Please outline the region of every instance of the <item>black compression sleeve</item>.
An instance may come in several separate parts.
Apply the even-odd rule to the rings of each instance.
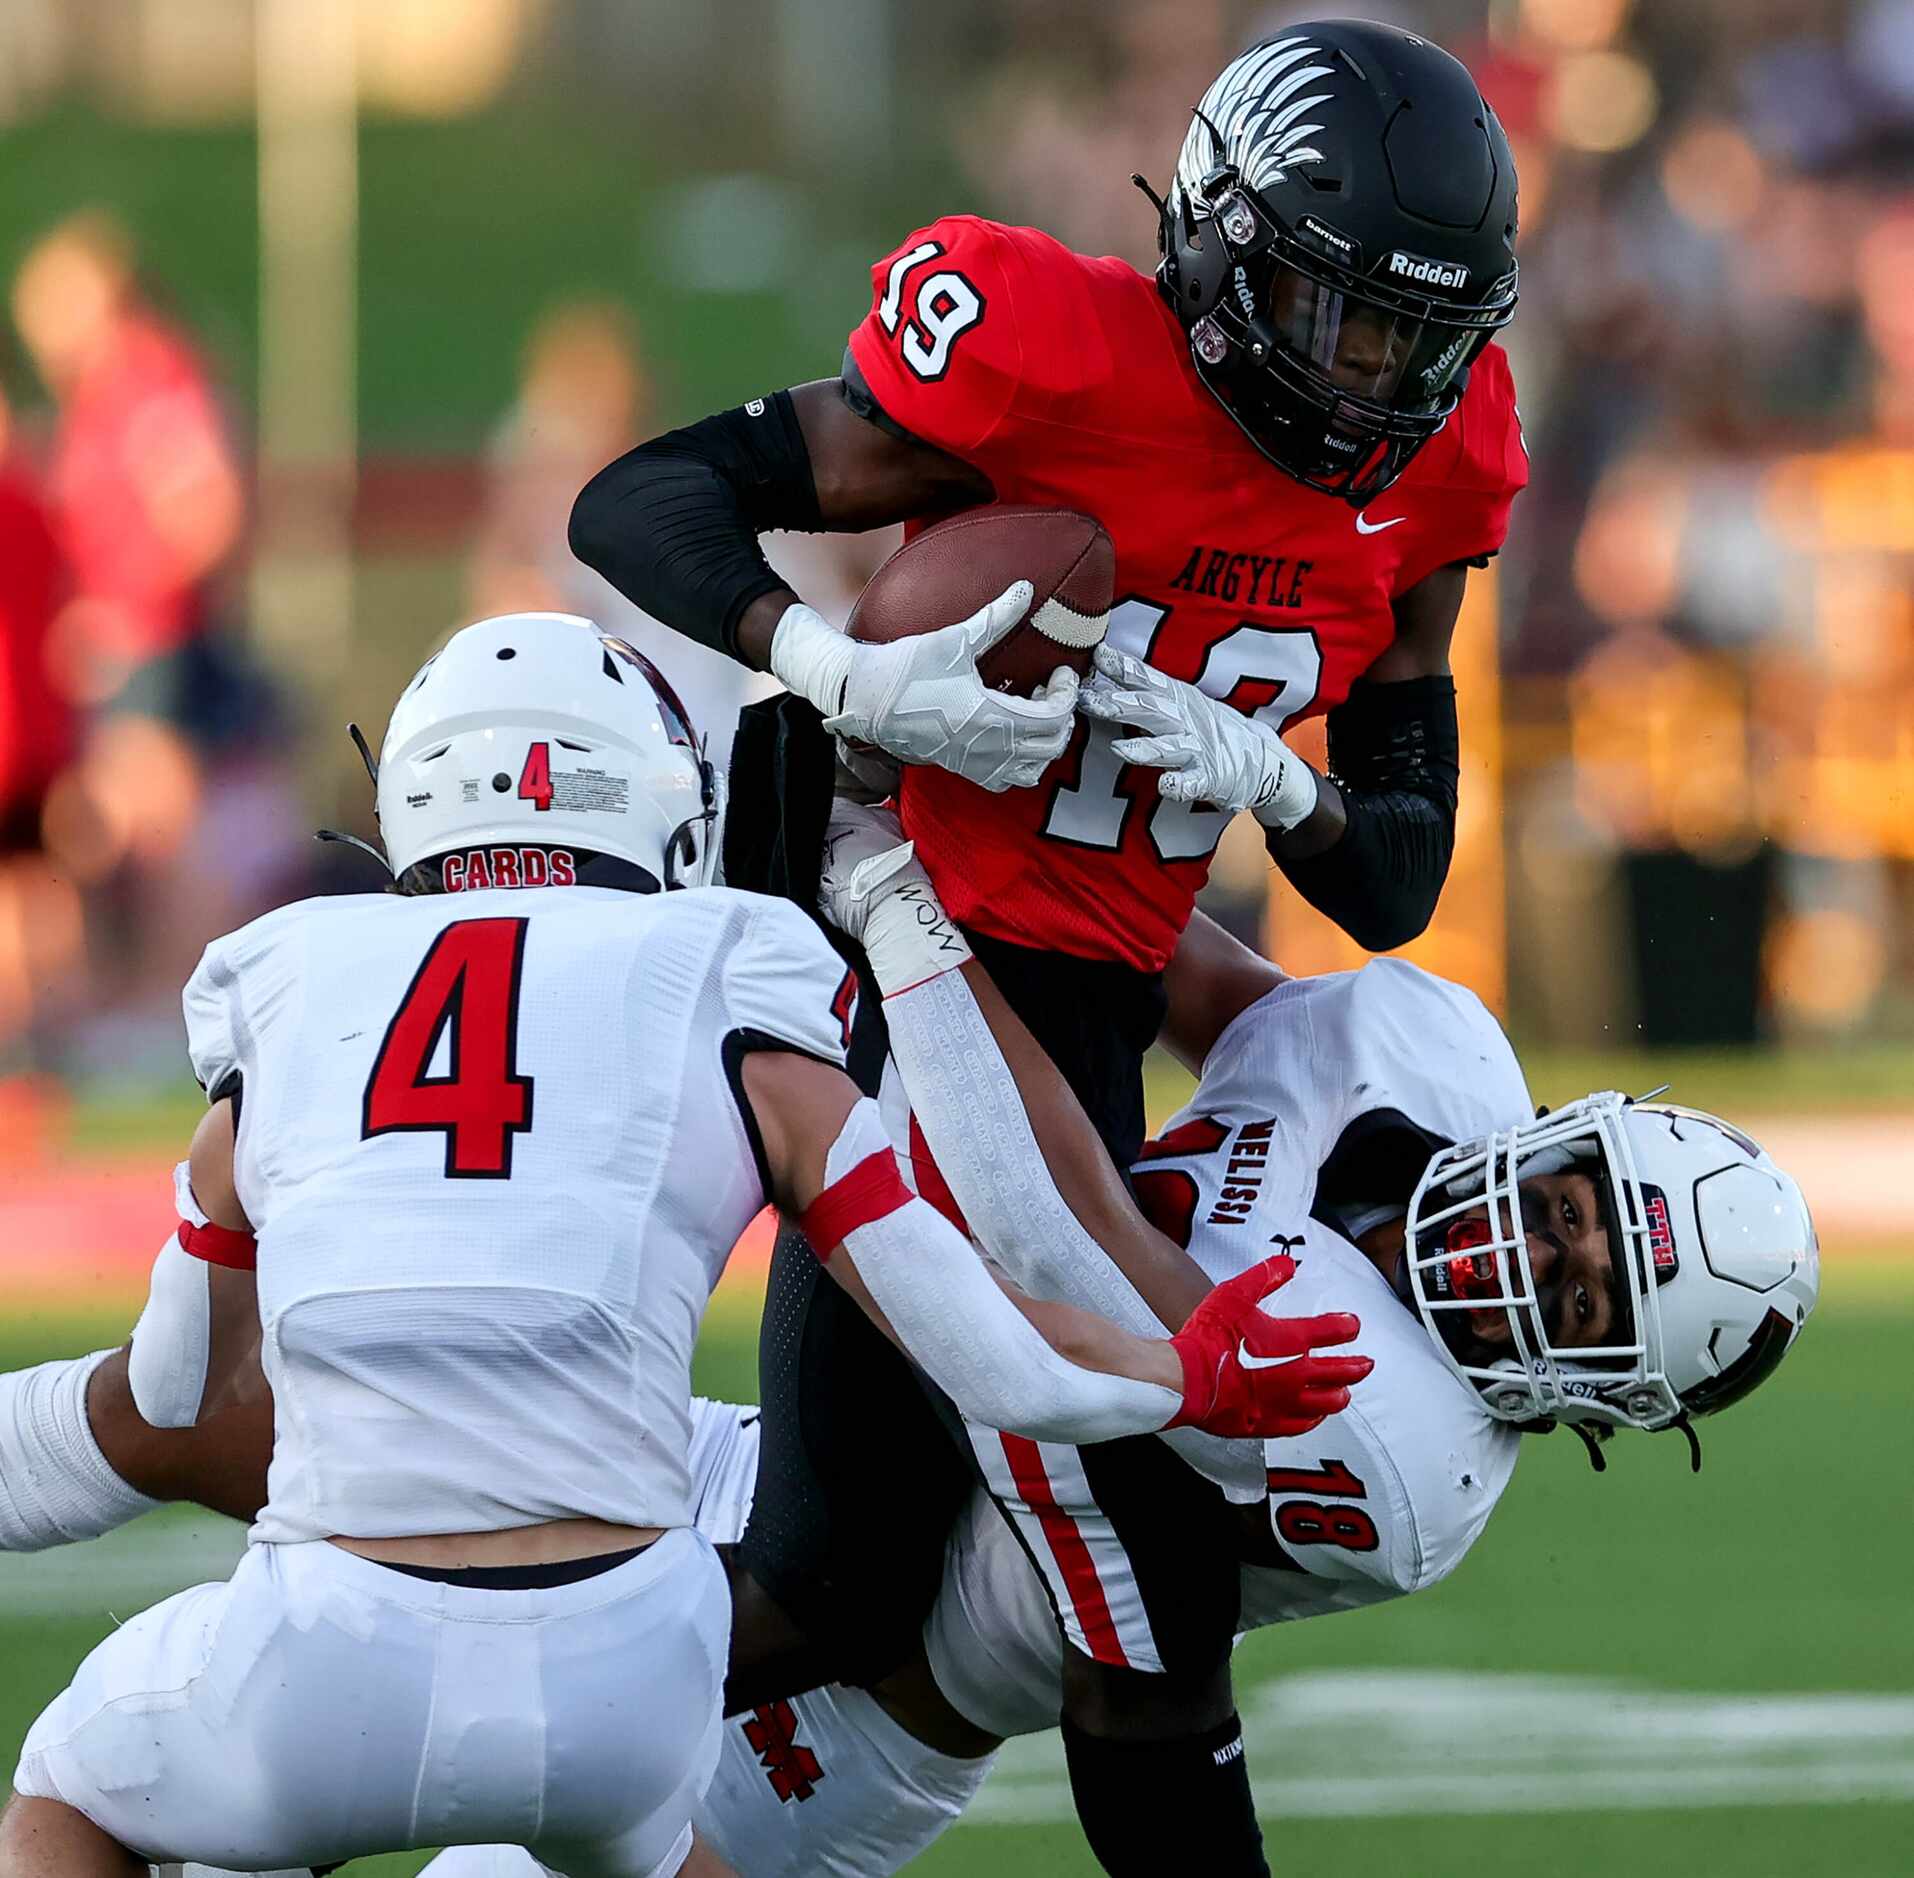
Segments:
[[[1459,772],[1459,737],[1453,679],[1430,677],[1384,683],[1356,682],[1345,702],[1327,713],[1329,770],[1342,795],[1348,824],[1335,846],[1303,860],[1277,860],[1298,892],[1369,951],[1385,951],[1407,943],[1425,929],[1435,909],[1453,854]]]
[[[1061,1732],[1077,1814],[1094,1857],[1112,1878],[1165,1878],[1166,1874],[1203,1874],[1203,1878],[1269,1878],[1248,1774],[1240,1719],[1233,1713],[1216,1728],[1195,1736],[1143,1741],[1118,1741],[1086,1734],[1064,1717]]]
[[[584,487],[572,509],[569,536],[572,552],[643,610],[697,640],[736,658],[736,626],[750,602],[784,585],[758,548],[758,532],[775,529],[819,530],[822,520],[808,452],[788,391],[654,438],[613,462]]]

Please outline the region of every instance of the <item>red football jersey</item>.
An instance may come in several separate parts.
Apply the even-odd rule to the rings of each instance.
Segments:
[[[1002,502],[1066,506],[1098,517],[1116,546],[1116,594],[1111,643],[1279,728],[1337,705],[1395,636],[1391,601],[1438,567],[1498,550],[1527,467],[1506,356],[1491,344],[1475,364],[1460,408],[1369,513],[1295,482],[1255,451],[1196,377],[1184,332],[1152,281],[1119,259],[1081,257],[1042,232],[956,215],[920,231],[873,269],[874,307],[850,338],[850,351],[882,409],[911,433],[983,470]],[[1069,750],[1035,788],[993,795],[939,767],[905,771],[902,818],[951,914],[962,924],[1028,947],[1161,969],[1185,925],[1226,818],[1217,810],[1160,799],[1154,772],[1118,762],[1108,727],[1084,722]]]

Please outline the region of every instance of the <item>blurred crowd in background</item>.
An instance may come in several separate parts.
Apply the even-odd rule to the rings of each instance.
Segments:
[[[307,834],[320,819],[371,833],[368,794],[337,731],[354,714],[375,734],[395,682],[461,619],[528,606],[588,612],[652,644],[718,745],[758,681],[652,627],[568,557],[563,526],[573,493],[599,465],[651,431],[782,383],[830,374],[868,293],[867,265],[915,225],[957,207],[1043,226],[1074,246],[1154,265],[1154,217],[1128,176],[1166,177],[1194,100],[1239,47],[1317,10],[1205,0],[673,0],[129,0],[111,7],[0,0],[0,249],[10,313],[0,363],[0,1075],[175,1073],[177,988],[203,939],[296,890],[377,882]],[[1443,910],[1527,1036],[1566,1044],[1790,1041],[1914,1035],[1914,0],[1374,0],[1360,11],[1429,33],[1469,62],[1511,134],[1521,172],[1522,305],[1509,337],[1534,468],[1506,553],[1479,589],[1461,705],[1485,866],[1457,874]],[[775,543],[801,591],[841,614],[889,539]],[[1263,918],[1267,868],[1247,839],[1220,859],[1214,902],[1240,928]],[[343,89],[287,87],[268,62],[323,18]],[[345,310],[338,383],[322,383],[327,299],[305,282],[332,283]]]

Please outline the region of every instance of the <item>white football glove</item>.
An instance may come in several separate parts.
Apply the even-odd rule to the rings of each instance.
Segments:
[[[825,863],[820,885],[820,908],[826,920],[863,946],[881,993],[889,997],[961,965],[972,956],[970,948],[941,905],[894,812],[837,798],[825,838]]]
[[[976,672],[977,659],[1024,618],[1034,593],[1030,582],[1019,581],[967,620],[922,635],[877,645],[852,641],[802,602],[789,607],[779,621],[770,648],[770,669],[792,691],[807,698],[825,714],[825,727],[843,738],[871,744],[906,763],[939,764],[993,792],[1033,785],[1071,740],[1078,686],[1075,674],[1060,666],[1037,697],[1024,699],[987,688]]]
[[[1094,676],[1078,697],[1085,715],[1113,724],[1130,726],[1147,734],[1113,739],[1112,748],[1123,761],[1159,769],[1159,795],[1170,800],[1207,803],[1231,812],[1248,808],[1264,826],[1280,830],[1296,827],[1314,811],[1320,790],[1315,770],[1290,752],[1277,732],[1106,644],[1096,650]]]

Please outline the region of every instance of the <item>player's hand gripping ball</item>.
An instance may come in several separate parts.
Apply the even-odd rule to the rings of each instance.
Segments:
[[[864,590],[846,628],[848,643],[794,632],[782,664],[774,643],[773,665],[792,687],[819,702],[859,783],[873,753],[945,767],[993,792],[1033,785],[1070,742],[1079,683],[1107,629],[1114,577],[1114,549],[1095,520],[1068,510],[997,505],[951,518],[923,531],[887,560]]]
[[[882,564],[861,593],[846,627],[853,640],[880,645],[925,633],[985,608],[1014,581],[1028,581],[1032,590],[1030,604],[981,649],[975,665],[986,688],[1020,698],[1033,698],[1063,669],[1083,679],[1107,630],[1116,573],[1111,539],[1095,519],[1073,511],[1026,505],[995,505],[959,514],[921,531]]]
[[[1267,827],[1286,831],[1307,820],[1316,807],[1320,788],[1314,771],[1290,751],[1277,731],[1105,644],[1094,654],[1097,671],[1078,699],[1081,713],[1112,725],[1134,727],[1145,734],[1114,738],[1111,749],[1125,762],[1159,769],[1158,792],[1168,800],[1208,803],[1231,814],[1247,808]]]
[[[884,564],[866,588],[843,635],[801,602],[787,608],[771,640],[770,667],[789,689],[812,701],[824,715],[825,726],[847,745],[870,745],[903,763],[937,764],[992,792],[1033,785],[1073,736],[1079,682],[1107,629],[1114,575],[1114,550],[1099,523],[1075,512],[997,505],[948,519],[918,535]]]
[[[1278,1254],[1211,1290],[1172,1342],[1183,1362],[1185,1386],[1184,1406],[1168,1426],[1193,1425],[1215,1435],[1266,1439],[1302,1435],[1348,1406],[1351,1388],[1371,1372],[1373,1360],[1359,1355],[1329,1356],[1313,1354],[1317,1347],[1344,1344],[1360,1333],[1359,1317],[1345,1311],[1293,1319],[1271,1316],[1263,1303],[1295,1274],[1295,1261]]]

